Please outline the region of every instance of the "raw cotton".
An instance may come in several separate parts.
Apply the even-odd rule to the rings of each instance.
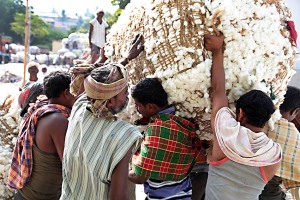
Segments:
[[[128,66],[131,84],[135,84],[141,79],[147,77],[157,77],[161,79],[164,88],[169,95],[169,103],[175,105],[180,116],[194,119],[199,126],[199,134],[202,139],[212,137],[210,125],[211,100],[210,86],[211,82],[212,53],[205,51],[203,34],[218,34],[222,31],[225,37],[224,64],[226,80],[226,91],[229,99],[230,107],[234,109],[234,103],[242,94],[253,89],[258,89],[270,94],[277,109],[269,124],[280,118],[279,106],[283,101],[287,85],[295,71],[293,70],[296,52],[295,44],[290,38],[290,34],[288,30],[286,21],[290,20],[291,14],[283,1],[245,0],[148,0],[143,1],[133,0],[125,9],[116,24],[111,28],[110,33],[107,37],[108,42],[105,48],[106,55],[110,60],[115,62],[126,56],[127,49],[130,42],[136,34],[143,34],[145,50],[138,58],[130,62]],[[128,111],[127,118],[133,120],[136,113],[135,107],[131,105]]]
[[[19,130],[19,124],[21,119],[19,116],[20,109],[17,102],[17,95],[10,95],[5,98],[0,100],[0,199],[12,199],[13,195],[13,191],[7,187],[8,174],[8,170],[9,170],[12,157],[12,152],[17,139],[17,137]]]

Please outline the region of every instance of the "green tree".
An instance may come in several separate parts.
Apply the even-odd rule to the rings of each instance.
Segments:
[[[83,21],[80,27],[75,31],[82,33],[87,33],[89,32],[90,24],[89,25],[90,20],[94,18],[94,17],[95,16],[91,15],[90,14],[89,19],[87,19],[83,20]]]
[[[34,42],[35,39],[39,39],[47,37],[49,34],[49,32],[50,26],[39,17],[36,15],[32,14],[31,17],[30,28],[30,32],[31,42]],[[11,24],[11,29],[18,35],[20,35],[24,40],[25,28],[25,14],[21,13],[16,13],[14,20]]]
[[[115,13],[111,14],[112,13],[106,13],[104,17],[105,19],[105,20],[109,26],[110,27],[117,21],[119,16],[121,15],[122,11],[122,9],[118,9]]]
[[[106,14],[106,15],[105,19],[109,26],[110,27],[119,19],[117,18],[121,15],[123,8],[124,10],[126,6],[129,2],[130,4],[130,0],[111,0],[111,3],[114,5],[118,6],[119,8],[115,13],[111,14],[110,13]]]
[[[1,15],[0,20],[0,34],[1,34],[13,37],[13,42],[22,42],[22,37],[11,30],[11,28],[10,23],[14,21],[14,16],[15,18],[16,13],[25,13],[25,7],[22,0],[0,0],[0,11]]]
[[[73,26],[69,29],[68,34],[70,34],[76,32],[77,32],[77,26]]]
[[[64,38],[68,37],[68,33],[65,31],[53,29],[49,28],[49,34],[48,36],[43,38],[39,38],[34,41],[33,45],[38,46],[45,46],[49,48],[50,49],[52,49],[52,42],[55,40],[62,40]]]
[[[88,33],[89,31],[89,21],[91,20],[84,20],[84,21],[78,30],[78,32],[83,33]]]
[[[90,19],[83,20],[81,16],[78,20],[77,24],[76,26],[72,26],[68,31],[68,35],[69,34],[76,32],[83,33],[88,33],[89,29],[89,23]]]
[[[111,1],[113,5],[115,5],[119,6],[120,9],[124,9],[129,2],[130,4],[130,0],[113,0]]]
[[[49,29],[49,36],[46,38],[49,38],[52,43],[52,40],[60,40],[64,38],[68,37],[68,33],[64,31],[60,30],[53,29]]]

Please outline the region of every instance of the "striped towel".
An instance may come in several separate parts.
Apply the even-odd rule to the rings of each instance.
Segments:
[[[53,104],[50,104],[42,106],[33,113],[27,117],[22,122],[20,131],[13,154],[11,166],[9,172],[8,182],[8,186],[13,189],[21,189],[30,179],[31,174],[33,166],[33,160],[32,151],[33,143],[35,135],[36,127],[39,119],[47,114],[52,113],[60,113],[68,118],[70,115],[71,110],[61,105]]]

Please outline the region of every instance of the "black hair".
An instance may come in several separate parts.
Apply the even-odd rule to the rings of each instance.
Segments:
[[[139,102],[144,105],[148,103],[152,103],[155,104],[161,108],[162,108],[168,105],[167,94],[163,88],[159,80],[155,78],[147,78],[142,80],[133,88],[132,93],[132,97],[138,100],[138,102]]]
[[[110,73],[110,72],[111,71],[106,68],[102,69],[104,68],[97,68],[93,70],[90,75],[92,78],[98,82],[105,83],[105,82],[107,79]]]
[[[108,65],[104,67],[99,67],[92,70],[90,74],[92,78],[98,82],[105,83],[111,83],[113,81],[117,81],[115,80],[108,80],[109,74],[110,76],[111,71],[114,66],[112,65]],[[118,66],[117,68],[119,71],[120,76],[115,78],[118,80],[120,79],[123,78],[123,76]]]
[[[295,87],[289,86],[287,86],[287,89],[286,94],[285,94],[283,103],[280,106],[280,110],[285,111],[290,111],[294,109],[300,108],[300,89]]]
[[[52,72],[44,78],[44,83],[43,81],[44,88],[44,92],[48,99],[53,98],[58,98],[61,94],[61,93],[70,88],[71,78],[71,77],[67,72],[59,71],[54,71],[56,72]]]
[[[266,122],[270,119],[272,114],[275,112],[275,108],[273,103],[271,99],[268,95],[261,91],[257,90],[253,90],[249,92],[248,92],[240,97],[237,101],[236,104],[236,111],[238,115],[240,108],[243,110],[247,119],[247,123],[251,125],[256,127],[263,128]]]

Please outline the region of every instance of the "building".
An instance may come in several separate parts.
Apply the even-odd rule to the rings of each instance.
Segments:
[[[72,27],[77,26],[78,18],[78,16],[66,16],[62,17],[62,15],[57,13],[58,12],[41,12],[39,13],[34,13],[37,15],[51,26],[51,28],[53,28],[59,30],[67,31]]]

